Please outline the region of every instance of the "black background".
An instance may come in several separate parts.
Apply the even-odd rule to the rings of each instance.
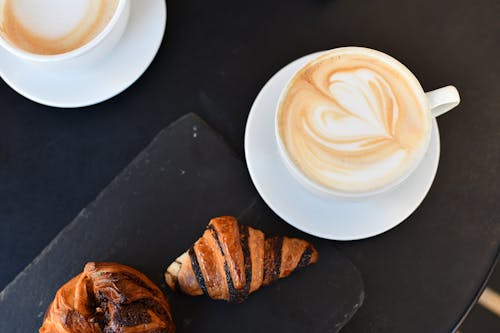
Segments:
[[[428,91],[449,84],[457,85],[463,101],[457,109],[439,118],[442,152],[437,178],[426,200],[406,222],[390,232],[369,240],[338,244],[338,248],[358,266],[365,280],[367,297],[364,306],[344,331],[349,332],[391,331],[406,324],[408,332],[445,332],[455,326],[478,292],[499,250],[500,238],[500,129],[500,2],[493,0],[471,1],[324,0],[252,1],[168,1],[168,19],[166,37],[155,61],[139,81],[119,96],[93,107],[74,110],[53,109],[30,102],[13,91],[4,83],[0,82],[0,286],[4,286],[36,256],[41,249],[169,122],[188,112],[197,112],[222,134],[242,157],[245,121],[252,102],[262,85],[281,67],[300,56],[319,50],[348,45],[372,47],[391,54],[409,67]]]

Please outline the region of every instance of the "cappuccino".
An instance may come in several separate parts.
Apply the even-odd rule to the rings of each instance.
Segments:
[[[419,95],[422,90],[415,78],[404,66],[388,56],[376,51],[363,51],[358,48],[335,49],[310,62],[296,73],[282,94],[277,113],[277,132],[282,145],[291,163],[309,180],[329,190],[346,193],[365,193],[383,188],[408,174],[418,163],[428,145],[431,128],[431,116],[426,100]]]
[[[119,0],[0,0],[1,7],[0,24],[0,33],[2,37],[15,47],[31,53],[42,55],[52,55],[65,53],[77,49],[91,41],[105,28],[115,13]]]

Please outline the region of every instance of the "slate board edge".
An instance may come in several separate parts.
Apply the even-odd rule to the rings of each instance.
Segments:
[[[346,259],[352,267],[357,274],[360,282],[361,284],[361,293],[359,296],[359,301],[347,315],[342,322],[338,323],[335,328],[335,332],[337,332],[341,330],[354,316],[364,303],[365,297],[365,290],[364,281],[361,275],[361,274],[355,265],[346,257]]]
[[[96,203],[106,191],[106,190],[116,182],[129,166],[133,165],[141,160],[144,153],[148,151],[148,147],[153,146],[160,136],[174,126],[187,120],[191,119],[195,122],[207,124],[207,127],[213,128],[195,113],[191,112],[184,115],[172,122],[157,133],[149,144],[144,147],[136,157],[129,163],[112,179],[110,183],[106,185],[92,201],[87,205],[63,228],[59,232],[35,258],[12,280],[10,281],[0,293],[0,302],[3,301],[4,297],[9,293],[11,288],[19,279],[28,274],[32,267],[38,263],[59,241],[65,232],[74,228],[83,216],[84,219],[88,208],[94,206]],[[222,136],[215,130],[213,131],[218,134],[219,139],[223,140]]]

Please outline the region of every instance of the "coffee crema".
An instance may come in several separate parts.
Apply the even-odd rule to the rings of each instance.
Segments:
[[[321,56],[304,67],[292,78],[285,91],[278,108],[278,133],[291,161],[306,177],[328,189],[344,192],[357,193],[376,190],[389,184],[402,176],[412,168],[426,146],[430,132],[430,115],[426,106],[400,68],[368,54],[334,52]]]
[[[3,0],[0,27],[0,34],[11,44],[21,49],[31,53],[43,55],[52,55],[65,53],[76,49],[88,43],[98,35],[107,25],[113,16],[120,0]]]

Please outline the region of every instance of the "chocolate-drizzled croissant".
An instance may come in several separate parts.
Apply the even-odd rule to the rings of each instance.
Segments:
[[[90,262],[85,265],[84,271],[62,286],[58,291],[53,301],[46,312],[43,324],[39,331],[41,333],[158,333],[174,333],[175,329],[170,312],[169,305],[160,289],[143,274],[130,267],[114,263],[100,263]]]
[[[239,224],[234,217],[225,216],[212,219],[203,235],[190,249],[175,260],[168,268],[165,274],[167,284],[174,290],[180,289],[184,293],[194,296],[205,294],[214,299],[220,299],[235,303],[243,302],[248,295],[261,287],[279,279],[286,277],[294,271],[305,267],[317,261],[319,255],[312,245],[303,240],[285,237],[279,237],[265,238],[264,234],[259,230]]]

